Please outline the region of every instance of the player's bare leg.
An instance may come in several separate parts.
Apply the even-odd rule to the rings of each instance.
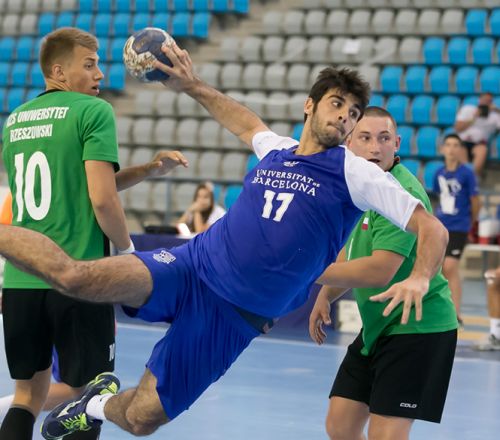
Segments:
[[[331,440],[365,440],[363,433],[364,428],[369,418],[369,408],[365,403],[352,400],[337,396],[333,396],[330,400],[329,408],[326,421],[326,430]]]
[[[460,260],[456,258],[450,257],[445,257],[442,270],[443,270],[443,275],[447,278],[451,292],[452,296],[452,300],[455,306],[457,317],[460,317],[460,312],[462,293],[462,284],[459,271],[459,266]]]
[[[368,430],[368,440],[408,440],[411,428],[414,420],[400,417],[384,416],[371,413],[370,416],[370,420]]]
[[[43,408],[48,392],[50,384],[51,372],[52,368],[50,366],[47,370],[36,372],[30,380],[16,380],[15,385],[15,392],[13,401],[11,406],[24,408],[28,410],[36,417],[39,415]]]
[[[146,267],[139,259],[132,255],[111,257],[90,261],[77,261],[68,256],[58,245],[42,234],[23,228],[12,226],[0,225],[0,254],[20,269],[37,276],[47,282],[55,289],[67,296],[78,299],[102,303],[119,303],[139,308],[148,298],[152,289],[152,281],[150,273]]]

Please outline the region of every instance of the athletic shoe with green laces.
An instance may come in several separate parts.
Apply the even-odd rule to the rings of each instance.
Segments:
[[[62,404],[51,411],[42,424],[41,431],[43,437],[48,440],[58,439],[77,431],[87,431],[102,424],[101,420],[94,419],[87,415],[86,410],[87,404],[91,398],[98,395],[113,394],[117,394],[120,387],[120,383],[117,377],[112,373],[107,372],[100,374],[92,381],[87,385],[83,393],[78,400],[69,401]]]

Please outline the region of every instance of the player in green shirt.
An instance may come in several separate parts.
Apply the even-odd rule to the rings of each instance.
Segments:
[[[103,75],[98,66],[97,41],[94,36],[74,28],[63,28],[46,35],[40,48],[40,63],[46,83],[46,92],[15,109],[8,117],[3,130],[3,158],[13,199],[13,224],[43,233],[60,245],[67,253],[77,259],[90,260],[109,255],[109,238],[120,253],[131,253],[133,249],[117,190],[131,186],[149,176],[166,173],[178,164],[188,165],[179,152],[159,152],[150,163],[118,171],[118,155],[114,114],[110,104],[97,97]],[[34,422],[45,402],[50,381],[53,344],[57,348],[61,381],[73,387],[73,395],[79,395],[85,384],[97,374],[114,369],[114,313],[111,305],[97,305],[66,298],[43,281],[6,263],[2,301],[5,344],[10,373],[16,384],[14,400],[0,428],[0,440],[31,440]],[[98,431],[77,434],[71,439],[92,440],[98,438]]]
[[[363,439],[364,426],[369,420],[368,437],[387,440],[403,440],[408,438],[414,418],[436,422],[440,421],[448,387],[456,344],[458,323],[447,281],[439,271],[430,281],[428,291],[423,300],[422,309],[414,309],[393,301],[385,303],[391,297],[380,293],[406,278],[412,272],[416,258],[416,236],[397,228],[376,212],[368,211],[363,215],[348,239],[336,262],[325,271],[318,282],[325,285],[320,292],[310,317],[309,329],[312,339],[321,345],[326,337],[321,325],[330,323],[330,304],[351,287],[361,315],[363,329],[349,348],[332,387],[326,425],[329,438],[354,440]],[[376,107],[368,107],[352,133],[348,146],[354,153],[376,163],[395,178],[404,188],[421,201],[427,210],[431,211],[430,201],[420,182],[394,157],[400,144],[395,121],[386,110]]]

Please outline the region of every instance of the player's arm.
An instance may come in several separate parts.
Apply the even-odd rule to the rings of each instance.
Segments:
[[[383,287],[389,284],[399,269],[404,260],[404,256],[387,250],[375,250],[370,256],[358,258],[343,262],[336,262],[327,267],[321,276],[317,281],[317,283],[324,285],[342,288],[356,288]]]
[[[85,167],[89,195],[95,216],[99,225],[104,233],[113,243],[119,251],[128,250],[132,244],[126,224],[125,215],[117,192],[116,185],[115,174],[113,163],[109,162],[92,160],[85,160]]]
[[[137,184],[150,177],[165,175],[172,171],[175,167],[180,166],[188,167],[188,163],[183,154],[178,151],[159,151],[153,158],[151,161],[141,165],[128,167],[118,171],[115,175],[117,191],[121,191]]]
[[[472,223],[478,221],[479,213],[480,210],[482,205],[480,197],[478,194],[476,194],[470,197],[471,207],[471,219]]]
[[[174,43],[171,48],[165,45],[162,49],[174,66],[171,67],[156,61],[156,67],[171,76],[164,84],[175,91],[186,93],[205,107],[217,122],[234,134],[243,142],[251,147],[253,138],[257,133],[270,130],[259,117],[252,111],[238,102],[208,85],[195,75],[190,57],[186,50],[182,50]]]

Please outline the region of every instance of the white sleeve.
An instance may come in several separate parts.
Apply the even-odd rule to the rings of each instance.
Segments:
[[[207,220],[207,223],[210,225],[214,224],[214,223],[226,214],[226,210],[219,205],[215,205],[212,211]]]
[[[461,107],[457,113],[456,117],[456,121],[469,121],[473,119],[475,114],[476,108],[475,106],[468,105],[464,105],[466,106]]]
[[[287,149],[293,146],[298,145],[298,141],[294,139],[287,137],[280,136],[275,133],[271,131],[263,131],[258,133],[253,137],[252,141],[252,145],[253,149],[259,160],[266,156],[270,151],[275,150]]]
[[[380,167],[360,157],[356,156],[346,148],[345,171],[345,175],[347,186],[353,202],[360,210],[365,211],[372,209],[390,221],[401,229],[405,230],[410,218],[420,201],[407,192],[391,174],[383,171]]]

